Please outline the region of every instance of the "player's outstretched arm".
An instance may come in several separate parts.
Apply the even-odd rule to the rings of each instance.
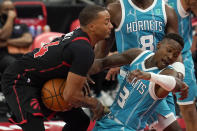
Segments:
[[[105,69],[106,69],[114,67],[118,67],[124,65],[130,64],[143,50],[138,48],[132,48],[134,49],[130,49],[122,53],[109,56],[106,57],[101,59],[95,59],[95,60],[88,74],[91,74],[89,75],[95,74],[104,70]]]
[[[139,79],[149,80],[155,83],[156,83],[155,87],[155,93],[157,97],[162,98],[166,97],[167,96],[169,92],[180,92],[181,98],[179,99],[185,99],[187,97],[188,93],[188,86],[182,81],[178,78],[175,76],[177,76],[177,72],[173,70],[169,69],[166,70],[161,73],[163,74],[158,74],[146,72],[144,72],[140,70],[135,70],[129,73],[128,75],[128,79],[127,79],[129,82],[132,81],[133,78],[136,77]]]

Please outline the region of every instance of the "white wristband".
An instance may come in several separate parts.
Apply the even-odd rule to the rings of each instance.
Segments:
[[[185,67],[183,63],[179,62],[174,62],[172,65],[172,66],[174,69],[175,70],[178,72],[182,73],[183,77],[185,77]]]
[[[155,73],[150,72],[151,76],[150,82],[151,81],[159,85],[163,88],[168,91],[172,91],[175,87],[176,85],[176,81],[174,77],[166,75],[155,74]]]

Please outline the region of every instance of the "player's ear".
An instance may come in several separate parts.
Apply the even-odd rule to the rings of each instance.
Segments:
[[[95,25],[91,23],[90,23],[87,25],[90,31],[93,32],[95,31]]]

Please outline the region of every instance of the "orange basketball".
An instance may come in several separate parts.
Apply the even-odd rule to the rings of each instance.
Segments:
[[[48,109],[55,111],[64,111],[69,110],[69,106],[64,102],[63,93],[63,92],[65,85],[66,81],[65,79],[55,78],[57,79],[52,79],[46,82],[43,87],[41,91],[41,97],[44,104]]]

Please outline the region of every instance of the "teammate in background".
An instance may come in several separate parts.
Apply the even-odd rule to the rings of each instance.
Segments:
[[[162,0],[121,0],[116,2],[112,3],[107,6],[111,16],[111,21],[115,28],[115,35],[112,34],[111,39],[106,40],[99,43],[95,49],[96,53],[96,58],[101,58],[105,56],[109,52],[110,46],[112,42],[115,36],[118,53],[120,53],[129,49],[134,48],[141,48],[147,50],[156,51],[157,42],[161,41],[165,34],[172,32],[173,33],[178,33],[178,24],[177,19],[176,12],[170,7]],[[149,121],[149,124],[157,120],[163,125],[162,129],[171,130],[175,130],[180,127],[176,121],[174,100],[173,99],[172,93],[168,93],[170,95],[165,98],[166,102],[160,103],[160,104],[155,111],[155,115],[153,121]],[[107,80],[112,76],[118,72],[123,73],[121,72],[127,71],[129,66],[127,65],[120,68],[111,68],[107,76]],[[124,78],[119,75],[119,83],[121,84]],[[179,62],[178,65],[181,65],[184,70],[183,64]],[[161,119],[158,120],[158,116],[161,116]],[[184,71],[180,71],[184,74]]]
[[[183,100],[178,100],[177,98],[177,102],[179,106],[181,113],[182,116],[186,124],[186,130],[188,131],[192,131],[197,130],[197,113],[195,103],[195,94],[197,91],[197,86],[196,79],[194,71],[194,63],[192,58],[192,54],[190,50],[192,45],[192,28],[191,17],[192,11],[196,16],[197,14],[197,1],[195,0],[166,0],[169,5],[170,6],[175,9],[176,12],[178,17],[179,34],[184,38],[184,41],[185,45],[183,50],[182,51],[183,62],[185,66],[185,75],[184,82],[190,87],[189,90],[188,98]],[[177,96],[178,99],[179,97],[179,95],[175,95]]]
[[[157,44],[158,50],[154,53],[151,51],[145,51],[138,48],[130,49],[120,54],[113,55],[102,59],[96,59],[89,73],[95,73],[107,68],[113,67],[120,66],[127,64],[129,65],[129,71],[123,73],[120,75],[124,78],[117,96],[113,104],[110,109],[110,114],[104,116],[101,120],[97,121],[95,126],[94,131],[118,131],[122,130],[127,131],[137,131],[142,130],[146,127],[146,122],[151,114],[159,103],[163,102],[162,98],[166,97],[169,92],[180,92],[181,97],[179,99],[181,100],[186,98],[188,93],[188,86],[177,77],[179,74],[169,65],[176,61],[182,50],[184,46],[183,38],[177,34],[171,33],[166,35],[162,41]],[[180,131],[177,128],[176,131]]]
[[[112,34],[111,39],[99,42],[102,44],[97,44],[96,52],[96,57],[101,58],[107,55],[109,51],[110,47],[113,43],[112,40],[116,39],[117,48],[119,53],[120,53],[131,48],[136,48],[136,47],[155,51],[156,47],[156,44],[162,39],[165,34],[166,33],[175,32],[173,33],[178,33],[177,18],[175,11],[171,8],[165,4],[165,2],[157,0],[122,0],[118,1],[118,0],[117,1],[110,3],[109,3],[107,7],[111,16],[111,21],[115,28],[115,34],[116,35]],[[131,41],[136,41],[132,44]],[[108,44],[105,43],[107,42]],[[138,43],[140,44],[135,44]]]
[[[66,78],[66,83],[63,95],[65,102],[70,106],[69,108],[75,107],[69,111],[61,112],[57,112],[57,115],[66,123],[62,131],[86,131],[90,121],[88,116],[83,111],[80,107],[88,107],[94,114],[93,119],[98,119],[104,114],[104,107],[97,99],[83,95],[82,90],[84,84],[86,80],[86,75],[94,60],[94,52],[92,48],[98,41],[109,37],[113,27],[110,21],[110,16],[108,12],[105,8],[98,6],[89,6],[82,10],[79,16],[80,23],[81,28],[67,34],[43,46],[42,48],[36,49],[32,52],[25,55],[9,66],[4,73],[2,79],[2,90],[13,113],[13,116],[10,120],[16,124],[20,125],[24,131],[44,131],[43,116],[51,111],[45,108],[40,100],[40,94],[43,84],[47,81],[54,78]],[[35,102],[42,107],[36,106],[39,108],[33,108],[32,102]]]

